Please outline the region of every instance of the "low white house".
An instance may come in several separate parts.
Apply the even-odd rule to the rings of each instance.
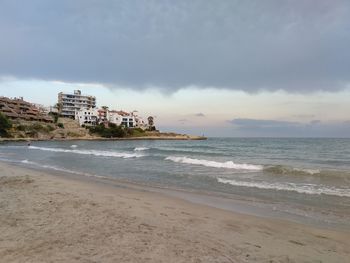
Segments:
[[[98,110],[94,108],[89,108],[91,109],[81,109],[75,112],[75,119],[79,121],[79,125],[82,126],[82,125],[89,126],[94,126],[98,124]]]
[[[133,112],[129,113],[124,111],[120,111],[104,109],[88,108],[90,109],[84,109],[76,110],[75,115],[75,119],[79,121],[80,126],[84,125],[87,126],[94,126],[100,123],[105,123],[107,122],[115,124],[119,126],[121,125],[128,128],[136,128],[147,129],[148,125],[141,117],[137,115]]]
[[[138,116],[134,116],[135,118],[135,127],[140,128],[144,130],[146,130],[148,128],[148,124],[146,123],[142,117]]]
[[[110,110],[108,116],[110,124],[111,123],[113,123],[119,126],[120,125],[122,125],[129,128],[136,127],[136,123],[135,118],[136,117],[131,114],[123,111],[116,111],[112,110],[111,112]]]

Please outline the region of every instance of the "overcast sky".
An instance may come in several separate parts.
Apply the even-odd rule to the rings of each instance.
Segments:
[[[58,91],[70,91],[78,89],[96,96],[99,103],[126,110],[138,109],[140,113],[156,115],[158,124],[162,129],[205,134],[215,136],[305,136],[350,137],[350,1],[332,0],[317,0],[289,1],[285,0],[217,1],[202,0],[182,1],[122,0],[118,1],[66,0],[55,1],[43,0],[0,0],[0,96],[22,96],[34,102],[49,104],[55,103]]]

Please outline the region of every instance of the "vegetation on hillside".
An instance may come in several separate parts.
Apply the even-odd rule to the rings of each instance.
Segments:
[[[33,123],[31,124],[20,124],[14,127],[16,131],[24,132],[26,136],[24,137],[37,137],[39,133],[42,133],[47,134],[55,130],[55,127],[51,125],[47,124]]]
[[[55,123],[46,123],[34,121],[24,121],[16,120],[12,122],[5,115],[0,112],[0,137],[7,138],[26,138],[49,139],[76,138],[82,138],[88,135],[85,129],[83,129],[77,125],[73,125],[65,119],[57,119]],[[90,126],[85,127],[88,131],[90,135],[97,137],[110,138],[138,137],[147,136],[149,133],[139,128],[128,128],[122,125],[119,126],[110,122],[109,124],[100,124],[96,126],[88,127]]]
[[[9,131],[12,127],[12,123],[5,115],[0,112],[0,136],[3,137],[10,137],[10,135]]]
[[[139,128],[126,128],[122,126],[117,126],[116,124],[110,123],[109,123],[107,128],[104,124],[99,124],[99,125],[91,127],[87,127],[89,130],[91,134],[99,135],[100,136],[106,138],[119,138],[131,136],[135,137],[140,136],[144,134],[143,130]]]

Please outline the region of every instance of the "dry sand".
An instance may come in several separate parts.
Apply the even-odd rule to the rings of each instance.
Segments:
[[[62,176],[11,166],[0,162],[0,262],[350,262],[350,232],[328,230],[306,226],[286,221],[247,216],[201,205],[194,204],[162,194],[136,190]]]

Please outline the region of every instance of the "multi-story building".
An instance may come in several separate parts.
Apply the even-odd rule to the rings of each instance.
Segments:
[[[84,125],[87,126],[92,126],[103,123],[106,125],[107,123],[111,123],[128,128],[140,128],[144,130],[148,129],[148,124],[139,116],[135,114],[135,111],[130,113],[123,111],[109,110],[105,107],[101,109],[92,108],[86,109],[82,108],[82,109],[76,111],[75,119],[79,121],[80,126]]]
[[[108,118],[109,116],[109,122],[117,125],[121,125],[125,127],[131,128],[136,127],[136,123],[135,118],[132,113],[128,113],[123,111],[119,111],[111,110],[113,111],[109,111]]]
[[[82,126],[82,125],[89,126],[94,126],[98,124],[98,110],[96,109],[91,108],[89,109],[81,109],[77,111],[76,119],[79,121],[79,125]]]
[[[98,116],[99,122],[108,122],[109,116],[109,112],[108,107],[104,107],[100,109],[98,109]]]
[[[30,121],[34,121],[53,122],[53,119],[47,113],[42,111],[39,107],[29,102],[25,101],[24,101],[22,97],[12,99],[4,97],[0,97],[0,112],[1,112],[6,116],[11,119],[20,119]]]
[[[75,89],[74,94],[69,94],[61,92],[58,95],[58,108],[59,114],[63,117],[74,118],[72,119],[76,118],[77,113],[80,109],[84,109],[95,108],[96,106],[96,98],[93,96],[86,95],[82,95],[80,90],[76,90]]]

